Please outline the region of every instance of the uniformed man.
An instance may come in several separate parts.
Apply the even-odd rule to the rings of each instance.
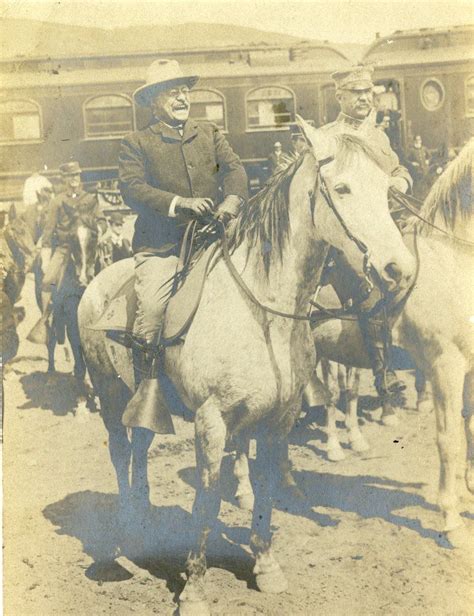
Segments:
[[[149,377],[152,369],[154,349],[159,345],[165,303],[159,299],[163,296],[162,283],[176,272],[180,244],[188,221],[214,214],[225,223],[237,214],[241,205],[247,198],[247,177],[243,165],[215,124],[205,121],[190,120],[190,90],[198,80],[198,76],[183,73],[177,61],[156,60],[148,69],[146,84],[135,91],[134,98],[139,105],[150,108],[153,118],[149,126],[125,137],[122,142],[119,157],[119,173],[120,187],[124,202],[138,213],[132,245],[135,255],[136,288],[138,303],[135,330],[136,342],[143,348],[150,350],[147,360]],[[141,381],[136,396],[147,397],[146,387],[157,380],[152,378]]]
[[[378,129],[373,120],[375,115],[372,77],[373,69],[368,66],[356,66],[350,69],[333,73],[332,77],[336,85],[336,97],[341,109],[336,121],[326,125],[321,129],[333,134],[339,134],[353,130],[358,131],[363,130],[364,136],[378,154],[382,167],[390,178],[390,186],[406,193],[412,187],[412,179],[407,169],[400,165],[398,157],[391,147],[389,140],[385,132]],[[405,388],[391,368],[390,361],[391,334],[386,319],[380,320],[380,315],[375,319],[368,319],[366,312],[371,306],[371,302],[366,303],[359,301],[359,320],[375,378],[375,384],[379,394],[394,393]],[[362,284],[360,296],[356,301],[364,298],[365,293]],[[338,260],[337,265],[344,266]]]
[[[41,261],[44,274],[42,288],[42,297],[43,319],[50,311],[50,304],[53,289],[57,289],[61,282],[70,256],[72,235],[75,231],[77,221],[80,214],[88,214],[97,215],[98,209],[97,199],[95,195],[85,192],[81,183],[81,169],[77,160],[62,164],[59,168],[66,191],[59,194],[51,201],[41,241]],[[43,338],[36,340],[30,338],[34,342],[44,342]]]
[[[129,240],[123,236],[124,218],[120,212],[113,212],[110,217],[109,222],[109,228],[100,239],[98,246],[100,269],[103,269],[113,263],[132,256],[132,250]]]

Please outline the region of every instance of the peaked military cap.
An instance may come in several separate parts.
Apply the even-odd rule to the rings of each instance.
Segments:
[[[70,175],[76,175],[81,173],[82,171],[78,162],[76,161],[70,161],[59,166],[60,171],[63,176]]]
[[[373,67],[366,65],[357,65],[348,69],[334,72],[331,76],[335,83],[338,89],[361,90],[369,89],[373,87],[372,75],[374,70]]]

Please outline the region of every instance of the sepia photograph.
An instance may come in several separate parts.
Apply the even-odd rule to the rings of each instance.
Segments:
[[[2,537],[0,616],[473,616],[474,599],[474,5],[472,0],[291,0],[0,0],[0,194]]]

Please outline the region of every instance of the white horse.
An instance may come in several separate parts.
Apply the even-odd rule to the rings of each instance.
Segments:
[[[229,436],[255,437],[257,441],[255,496],[250,545],[256,558],[255,570],[257,587],[262,591],[281,592],[287,588],[286,581],[271,549],[271,499],[280,447],[286,440],[300,409],[303,390],[315,365],[315,350],[307,315],[310,300],[316,289],[329,244],[342,250],[353,265],[359,267],[362,262],[361,246],[370,251],[371,264],[389,289],[395,290],[407,284],[414,270],[414,260],[404,245],[388,211],[387,198],[388,179],[378,165],[376,156],[361,137],[347,135],[328,138],[318,133],[311,133],[312,150],[274,178],[271,184],[245,206],[229,233],[231,260],[238,273],[233,273],[225,259],[219,259],[208,275],[199,307],[183,344],[165,349],[164,367],[187,406],[195,412],[195,441],[198,483],[193,510],[195,537],[187,562],[187,583],[180,596],[181,615],[208,613],[204,590],[206,542],[211,529],[215,526],[220,506],[220,471],[226,440]],[[102,312],[107,294],[118,286],[116,274],[128,266],[122,261],[99,274],[84,294],[79,313],[83,345],[91,378],[98,394],[111,438],[111,452],[123,497],[127,498],[129,451],[125,443],[126,433],[121,421],[123,407],[113,408],[118,378],[104,352],[102,333],[86,329]],[[147,475],[142,470],[131,474],[138,481]],[[146,460],[146,453],[135,451],[132,438],[132,451]],[[312,130],[302,121],[305,132]]]
[[[463,402],[471,408],[466,427],[468,454],[466,480],[469,491],[474,492],[474,464],[473,460],[474,422],[472,416],[474,369],[474,325],[472,319],[474,312],[472,277],[474,270],[474,216],[472,204],[472,178],[474,155],[474,140],[470,141],[435,183],[420,212],[420,219],[415,219],[405,235],[418,233],[419,274],[413,290],[393,330],[394,343],[408,351],[425,376],[432,384],[437,426],[437,438],[440,462],[439,505],[444,517],[444,529],[453,545],[465,545],[464,522],[458,511],[456,481],[456,470],[459,463]],[[320,323],[314,328],[313,334],[318,355],[343,364],[363,368],[370,367],[357,323],[333,320]]]

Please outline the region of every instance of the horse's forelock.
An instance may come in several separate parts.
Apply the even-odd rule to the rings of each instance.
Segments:
[[[365,136],[354,133],[343,133],[334,135],[335,147],[335,160],[338,168],[344,168],[348,167],[355,157],[362,154],[374,163],[385,172],[384,161],[381,154],[370,143]]]

